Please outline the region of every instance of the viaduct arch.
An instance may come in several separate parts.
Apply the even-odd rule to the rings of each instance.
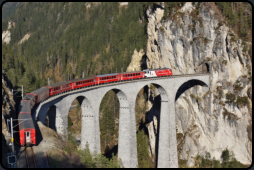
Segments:
[[[80,89],[72,91],[66,93],[51,97],[39,104],[33,110],[34,120],[39,120],[44,124],[48,109],[54,104],[56,108],[56,130],[59,134],[63,134],[67,133],[68,123],[68,112],[72,102],[75,99],[79,96],[83,96],[83,99],[81,107],[82,111],[81,144],[81,149],[84,149],[86,142],[88,142],[90,151],[100,153],[100,145],[99,110],[100,104],[104,96],[108,91],[113,90],[118,97],[120,103],[119,120],[118,158],[121,158],[122,162],[125,167],[134,167],[138,166],[137,155],[136,126],[135,115],[135,103],[138,92],[145,86],[148,84],[153,84],[159,91],[161,99],[161,104],[160,123],[157,167],[178,167],[176,131],[175,116],[175,102],[180,95],[186,90],[195,85],[199,85],[209,87],[209,74],[199,74],[195,75],[178,75],[166,77],[143,79],[124,82],[119,82]]]

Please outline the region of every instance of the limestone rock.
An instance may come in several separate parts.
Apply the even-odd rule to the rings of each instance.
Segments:
[[[4,42],[8,44],[10,43],[11,39],[11,34],[9,30],[5,30],[7,31],[3,31],[2,36],[2,42]]]
[[[127,68],[126,72],[139,71],[141,71],[142,58],[145,53],[143,49],[141,49],[138,53],[136,49],[135,48],[133,55],[132,54],[132,58],[131,62]]]
[[[172,68],[174,75],[179,74],[205,73],[210,72],[210,85],[209,89],[204,87],[194,87],[187,90],[176,100],[176,124],[178,132],[184,134],[184,141],[182,149],[179,155],[181,159],[187,159],[187,166],[194,166],[194,162],[193,158],[198,154],[203,155],[207,152],[210,152],[211,156],[219,160],[222,152],[227,147],[235,153],[235,158],[244,164],[251,164],[252,160],[252,140],[248,137],[251,131],[249,127],[249,122],[252,122],[251,109],[251,101],[249,105],[239,105],[235,103],[225,103],[227,93],[232,93],[241,97],[251,96],[251,91],[249,89],[252,85],[252,75],[250,55],[246,52],[243,52],[242,40],[232,41],[231,37],[238,39],[231,29],[224,24],[219,24],[224,19],[212,2],[201,3],[201,7],[199,11],[198,19],[194,19],[190,14],[196,10],[192,3],[188,2],[179,10],[185,15],[172,14],[179,16],[161,22],[158,12],[163,13],[161,8],[149,9],[147,11],[148,24],[147,29],[148,36],[146,53],[147,57],[146,63],[148,68],[160,68],[167,67]],[[155,136],[155,130],[152,130],[152,123],[148,126],[149,136]],[[149,139],[152,154],[155,142]],[[237,79],[241,84],[237,93],[236,87]],[[225,114],[225,109],[232,114],[232,118]],[[150,110],[155,102],[148,105]],[[252,97],[247,99],[252,101]],[[248,42],[245,44],[252,44]]]

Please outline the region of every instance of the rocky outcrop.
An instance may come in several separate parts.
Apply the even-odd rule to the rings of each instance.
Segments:
[[[9,44],[11,40],[11,34],[10,29],[12,29],[12,27],[15,27],[15,22],[12,22],[11,19],[8,23],[8,27],[6,31],[3,31],[2,36],[2,42],[6,42],[4,43]]]
[[[27,33],[19,42],[18,44],[22,44],[24,41],[28,40],[31,34],[32,33]]]
[[[252,108],[250,95],[251,91],[247,89],[252,88],[252,64],[247,50],[243,51],[244,46],[241,40],[237,38],[233,31],[223,23],[223,17],[219,12],[214,3],[201,3],[200,7],[189,2],[187,2],[180,10],[175,12],[168,19],[161,21],[161,15],[164,9],[160,6],[147,10],[148,23],[147,30],[148,36],[146,56],[147,54],[147,68],[161,68],[165,67],[172,68],[174,74],[185,74],[205,72],[210,72],[211,76],[210,89],[211,95],[203,88],[199,86],[194,87],[187,90],[177,99],[175,104],[177,133],[184,135],[184,142],[182,148],[178,150],[180,159],[186,159],[188,167],[194,165],[194,157],[198,154],[203,155],[207,152],[210,152],[212,158],[220,160],[221,152],[228,147],[228,149],[233,151],[237,160],[244,164],[251,164],[252,160],[252,141],[248,136],[252,133],[250,129],[252,120],[251,112]],[[154,153],[155,142],[150,140],[151,153]],[[148,126],[149,136],[156,135]]]
[[[127,68],[126,72],[139,71],[143,70],[142,69],[141,67],[143,59],[142,57],[143,57],[145,53],[143,49],[141,49],[138,53],[136,49],[135,48],[133,55],[132,54],[132,58],[131,62]]]
[[[7,167],[8,167],[7,157],[7,153],[10,153],[11,151],[11,147],[10,149],[9,144],[11,141],[11,135],[7,127],[7,119],[11,118],[9,117],[16,118],[15,111],[15,101],[13,97],[13,95],[11,91],[12,85],[4,71],[2,69],[2,161],[4,166]],[[17,130],[16,128],[15,130]]]
[[[2,36],[2,42],[5,42],[6,44],[10,44],[9,43],[11,40],[11,34],[9,30],[5,30],[7,31],[3,31]]]

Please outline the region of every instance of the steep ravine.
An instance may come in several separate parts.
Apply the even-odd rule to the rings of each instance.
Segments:
[[[198,154],[203,155],[210,151],[211,157],[220,160],[221,152],[228,147],[228,149],[233,151],[237,160],[244,164],[251,164],[252,160],[252,141],[251,137],[252,107],[252,65],[248,51],[243,50],[244,46],[241,39],[239,39],[229,27],[222,22],[224,20],[214,3],[201,3],[199,9],[195,9],[192,3],[187,2],[180,10],[175,12],[169,19],[161,20],[164,11],[163,6],[159,6],[147,10],[148,23],[147,30],[148,34],[147,49],[146,53],[147,57],[146,64],[148,68],[161,68],[165,67],[172,68],[174,74],[185,74],[205,72],[210,71],[210,87],[211,95],[210,97],[208,89],[197,86],[189,89],[182,94],[176,101],[176,122],[177,134],[184,136],[184,141],[182,146],[179,150],[179,159],[187,159],[187,166],[194,166],[194,157]],[[148,126],[149,136],[155,136],[157,121],[153,120]],[[151,152],[154,156],[155,148],[155,138],[150,138]],[[230,93],[235,99],[230,100]],[[196,10],[199,10],[199,14],[195,16]],[[249,45],[250,41],[245,44]]]

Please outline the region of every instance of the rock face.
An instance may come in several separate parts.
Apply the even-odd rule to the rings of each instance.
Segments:
[[[7,31],[3,31],[2,36],[2,42],[4,42],[8,44],[9,44],[9,43],[11,39],[11,34],[9,30],[5,30]]]
[[[141,70],[142,57],[143,57],[145,53],[142,48],[138,53],[136,49],[135,49],[133,54],[132,56],[132,60],[127,69],[126,72],[138,71],[142,71]]]
[[[252,117],[251,113],[252,109],[251,100],[252,102],[252,64],[248,52],[243,50],[244,46],[241,41],[223,22],[223,16],[221,16],[214,3],[201,3],[200,7],[196,10],[192,3],[187,2],[178,12],[173,13],[170,19],[162,22],[163,7],[159,6],[147,10],[148,23],[147,30],[148,34],[147,49],[146,53],[147,57],[146,63],[148,68],[161,68],[165,67],[172,68],[174,74],[185,74],[205,72],[210,72],[211,76],[210,89],[211,95],[199,86],[196,86],[185,91],[176,101],[176,115],[177,133],[184,136],[184,142],[182,147],[178,148],[179,158],[187,160],[187,166],[194,166],[194,157],[198,154],[203,155],[207,152],[210,152],[212,158],[219,160],[223,150],[227,148],[233,151],[237,160],[244,164],[251,164],[252,160],[252,131],[251,127]],[[155,141],[150,140],[151,153],[155,155]],[[149,136],[156,136],[156,130],[148,126]],[[199,10],[199,15],[193,15],[197,10]],[[234,96],[233,100],[229,101],[230,95]],[[247,104],[239,99],[248,100]],[[150,125],[157,125],[157,120]]]
[[[2,42],[4,42],[8,44],[10,43],[11,39],[11,34],[10,29],[13,27],[15,27],[15,23],[11,21],[8,22],[8,27],[6,31],[3,31],[2,36]]]
[[[11,152],[11,148],[8,146],[11,141],[11,135],[7,128],[7,118],[8,120],[11,116],[14,119],[16,119],[15,110],[15,103],[12,92],[11,91],[12,85],[10,81],[8,79],[7,75],[2,70],[2,160],[3,164],[6,168],[8,167],[8,163],[6,159],[5,158],[7,157],[7,153],[9,153]],[[19,129],[14,129],[17,130]]]
[[[27,33],[19,42],[18,44],[22,44],[24,41],[28,40],[31,34],[29,33]]]

